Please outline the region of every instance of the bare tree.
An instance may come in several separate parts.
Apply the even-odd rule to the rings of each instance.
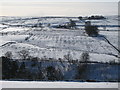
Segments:
[[[69,51],[67,55],[64,55],[64,59],[69,60],[67,61],[71,64],[73,59],[71,54],[70,53]]]
[[[25,50],[22,50],[18,52],[20,57],[24,60],[28,59],[29,57],[29,53],[30,55],[29,51]]]
[[[88,62],[89,60],[89,53],[87,52],[83,52],[81,56],[81,61],[84,62]]]
[[[9,51],[5,53],[5,57],[6,57],[10,59],[12,59],[13,55],[11,54],[13,53]]]

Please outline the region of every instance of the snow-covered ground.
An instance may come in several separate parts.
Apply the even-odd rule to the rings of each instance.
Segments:
[[[0,30],[0,32],[8,32],[19,31],[26,30],[30,30],[28,28],[24,28],[16,27],[10,27],[8,28],[7,28]]]
[[[63,58],[66,54],[70,53],[72,56],[74,60],[79,59],[80,59],[80,57],[81,53],[86,51],[90,52],[90,60],[93,61],[103,62],[107,62],[115,60],[117,63],[118,61],[118,59],[113,55],[117,55],[118,53],[115,49],[104,40],[98,37],[90,37],[82,35],[83,32],[82,31],[74,30],[60,30],[54,29],[54,31],[30,31],[30,30],[19,35],[6,35],[0,36],[1,41],[0,45],[1,45],[0,49],[3,51],[0,55],[4,55],[7,51],[11,51],[11,52],[16,54],[16,52],[17,52],[24,49],[29,51],[31,55],[37,57],[41,57],[39,58],[46,56],[49,58],[56,58],[54,59]],[[111,42],[112,43],[117,47],[118,45],[117,39],[118,39],[116,31],[114,34],[110,32],[107,32],[107,31],[103,33],[103,31],[99,33],[102,35],[105,35]],[[18,58],[18,56],[14,54],[14,58]],[[15,43],[9,44],[8,42],[17,42]],[[27,38],[29,38],[28,40],[24,40]],[[100,58],[95,58],[98,57]],[[112,37],[113,36],[115,37]]]
[[[118,31],[114,31],[113,27],[106,28],[111,30],[107,30],[100,30],[99,34],[101,34],[97,37],[90,37],[85,34],[85,30],[78,26],[80,28],[76,29],[71,29],[55,28],[52,26],[56,25],[60,25],[70,21],[69,20],[68,18],[38,18],[38,17],[33,19],[31,16],[31,18],[23,17],[3,17],[3,20],[1,24],[0,22],[0,28],[3,28],[0,32],[0,56],[4,56],[6,52],[10,51],[13,55],[12,59],[16,59],[20,60],[21,58],[18,53],[22,50],[25,50],[30,52],[30,56],[35,57],[44,58],[44,57],[48,58],[52,58],[55,60],[57,60],[61,58],[63,60],[67,60],[63,57],[66,55],[70,53],[72,60],[81,60],[81,56],[83,52],[88,52],[90,57],[89,58],[90,61],[101,62],[105,62],[103,63],[110,62],[120,62],[118,56],[118,52],[114,47],[118,48]],[[107,66],[106,70],[104,65],[103,67],[99,65],[100,66],[97,70],[97,68],[90,71],[91,75],[88,79],[93,78],[91,79],[96,78],[97,80],[101,80],[105,78],[102,77],[98,75],[97,76],[98,72],[101,76],[104,71],[105,73],[109,75],[109,79],[113,79],[112,76],[114,76],[114,80],[116,80],[117,75],[116,74],[118,70],[115,68],[118,66]],[[32,85],[40,86],[37,84],[43,84],[44,88],[46,83],[48,83],[49,88],[53,86],[51,85],[56,85],[53,87],[82,87],[84,85],[86,86],[88,83],[88,87],[92,87],[91,83],[69,82],[30,82],[30,84],[35,83]],[[116,17],[108,17],[107,21],[103,20],[92,20],[92,24],[99,25],[117,25],[117,21]],[[101,85],[105,84],[105,87],[117,87],[117,83],[94,83],[96,87],[100,87]],[[44,23],[43,28],[38,27],[36,28],[30,27],[28,26],[35,25],[38,23]],[[82,25],[83,25],[85,21],[81,22],[77,20],[77,24]],[[12,85],[17,84],[21,86],[20,82],[12,82],[14,83],[10,85],[12,87]],[[9,85],[5,85],[11,82],[5,81],[3,85],[4,86],[9,86]],[[114,75],[106,71],[110,71],[110,68],[113,73],[114,71]],[[105,38],[109,40],[110,44],[105,39]],[[93,73],[96,76],[92,77]],[[25,82],[23,83],[27,83],[29,82]],[[94,68],[94,64],[93,67],[91,68]],[[95,67],[97,67],[96,64]],[[97,73],[95,71],[96,69]],[[103,71],[102,73],[100,72]]]
[[[113,83],[103,82],[105,83],[101,82],[92,83],[82,82],[40,82],[30,81],[32,82],[28,81],[30,82],[24,81],[25,82],[17,81],[2,81],[0,82],[3,89],[4,88],[118,88],[118,83]]]
[[[54,59],[63,58],[66,54],[70,53],[71,54],[73,59],[76,60],[76,59],[80,59],[81,53],[86,52],[86,51],[90,53],[90,60],[92,61],[105,62],[114,61],[118,62],[118,58],[114,56],[116,56],[118,55],[118,51],[117,51],[107,42],[101,37],[88,37],[84,32],[86,31],[82,30],[78,30],[60,29],[52,28],[50,27],[44,28],[44,31],[39,28],[13,27],[14,26],[11,27],[10,25],[14,25],[18,23],[20,25],[26,25],[31,24],[33,25],[39,22],[44,24],[45,25],[49,24],[54,25],[52,24],[57,24],[59,25],[70,21],[69,20],[68,18],[39,18],[37,17],[33,19],[25,17],[1,17],[3,18],[2,22],[6,25],[2,25],[1,23],[1,28],[6,27],[8,27],[0,31],[0,50],[2,51],[0,54],[0,56],[4,55],[7,51],[11,51],[13,53],[13,57],[18,59],[20,57],[16,54],[21,50],[27,50],[29,51],[31,56],[37,57],[41,58],[45,56],[49,58],[56,58]],[[100,31],[100,35],[102,35],[106,37],[114,46],[118,48],[118,31]],[[92,23],[96,25],[99,24],[103,24],[107,23],[107,25],[117,25],[117,22],[116,17],[106,17],[109,19],[105,20],[91,20]],[[84,24],[83,22],[79,22],[79,24]],[[76,20],[78,20],[77,17]]]

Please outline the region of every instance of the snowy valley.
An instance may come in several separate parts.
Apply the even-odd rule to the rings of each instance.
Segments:
[[[67,81],[85,81],[89,82],[94,81],[92,82],[101,81],[118,81],[119,77],[118,78],[119,71],[118,73],[118,68],[120,68],[119,64],[120,64],[119,58],[118,41],[118,34],[120,26],[118,24],[118,17],[116,16],[106,16],[106,19],[95,20],[91,20],[87,19],[81,20],[79,18],[75,17],[3,17],[0,21],[0,56],[8,56],[19,65],[18,66],[17,68],[19,68],[23,66],[28,72],[24,71],[20,72],[22,73],[26,72],[26,74],[31,74],[31,76],[25,75],[24,78],[20,76],[19,77],[12,77],[7,80],[45,80],[62,81],[60,80]],[[99,35],[96,37],[92,37],[87,35],[84,29],[84,26],[86,21],[90,21],[93,25],[97,25],[99,30]],[[61,25],[65,25],[71,21],[69,20],[73,20],[76,24],[75,28],[65,28],[59,26]],[[87,55],[88,60],[87,61],[83,61],[84,56],[82,55]],[[54,74],[56,78],[50,78],[53,72],[57,74]],[[24,54],[25,55],[20,55],[20,54]],[[50,77],[48,74],[49,71]],[[42,76],[40,76],[41,74],[42,72]],[[22,53],[20,52],[23,51]]]

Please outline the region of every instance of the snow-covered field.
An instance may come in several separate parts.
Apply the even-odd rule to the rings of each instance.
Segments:
[[[64,24],[70,20],[67,18],[42,18],[38,17],[34,18],[30,17],[1,17],[3,18],[1,23],[0,24],[0,56],[4,56],[6,52],[10,51],[13,54],[12,58],[15,59],[21,59],[21,58],[18,53],[22,50],[25,50],[30,52],[30,56],[35,57],[44,58],[44,57],[48,58],[52,58],[56,60],[60,59],[65,60],[64,56],[70,53],[72,60],[78,60],[80,61],[81,56],[83,52],[88,52],[90,57],[89,61],[101,62],[105,62],[103,63],[110,62],[120,62],[119,59],[118,52],[114,47],[118,48],[118,34],[119,30],[115,27],[106,27],[106,31],[105,28],[100,28],[99,36],[97,37],[91,37],[87,36],[83,27],[79,26],[80,25],[84,25],[85,21],[80,21],[76,18],[71,18],[77,20],[78,29],[70,29],[56,28],[53,26]],[[22,87],[39,87],[39,83],[41,88],[45,87],[46,83],[47,83],[47,87],[52,88],[60,87],[61,88],[68,88],[66,87],[73,88],[82,88],[86,87],[90,88],[94,87],[93,85],[98,88],[102,86],[111,88],[115,87],[115,88],[119,85],[116,83],[88,83],[68,82],[29,82],[29,86],[27,86],[27,82],[23,82],[24,86]],[[107,17],[107,20],[91,20],[92,24],[97,25],[117,25],[118,20],[117,20],[115,16],[113,17]],[[14,82],[10,83],[9,81],[3,81],[3,87],[13,87],[13,85],[17,87],[21,87],[23,85],[19,82]],[[42,28],[38,27],[34,28],[31,26],[39,23],[43,23],[43,27]],[[114,71],[115,81],[117,76],[115,74],[118,70],[112,70],[117,67],[116,66],[110,71]],[[103,69],[106,67],[102,68],[102,64],[99,69]],[[109,70],[111,66],[107,66],[108,68],[107,70]],[[94,73],[95,77],[97,77],[96,73]],[[105,39],[109,40],[110,44]],[[106,70],[101,70],[101,71],[105,71]]]
[[[1,45],[0,49],[3,51],[0,55],[4,55],[7,51],[12,51],[10,52],[15,53],[21,50],[25,49],[29,51],[32,56],[41,58],[42,57],[46,56],[49,58],[53,58],[57,59],[59,58],[63,58],[63,56],[69,53],[71,54],[74,60],[79,59],[80,59],[80,57],[81,53],[86,51],[90,52],[90,60],[93,61],[104,62],[108,62],[114,60],[117,62],[118,62],[118,58],[112,55],[117,55],[118,53],[115,49],[104,40],[98,37],[93,37],[83,36],[80,32],[82,31],[74,30],[70,30],[72,31],[67,30],[63,31],[58,30],[60,31],[55,30],[57,31],[30,31],[23,33],[19,35],[8,35],[0,36],[1,41],[0,45]],[[116,32],[115,34],[111,35],[110,32],[106,32],[106,37],[117,47],[118,46],[117,37],[118,39]],[[14,54],[14,58],[19,58],[18,56]],[[7,42],[17,42],[15,43],[9,44],[10,43]],[[25,40],[25,38],[30,38],[27,40]],[[114,35],[114,37],[109,37],[112,36]],[[33,35],[29,35],[29,33],[31,34]],[[105,36],[105,33],[103,33],[104,34]],[[9,43],[7,44],[4,43]],[[101,33],[102,35],[102,32]],[[99,57],[101,58],[98,58]]]
[[[70,53],[71,54],[73,59],[76,60],[76,59],[80,59],[81,53],[85,52],[89,52],[90,54],[90,60],[92,61],[105,62],[114,61],[118,62],[118,58],[114,56],[118,56],[118,51],[113,48],[108,42],[106,42],[104,38],[100,37],[89,37],[86,35],[84,30],[77,29],[77,30],[62,29],[58,28],[60,29],[49,27],[46,26],[49,24],[51,24],[51,26],[55,24],[60,25],[70,21],[66,18],[45,18],[30,19],[26,17],[22,18],[18,17],[15,18],[3,17],[3,23],[1,24],[1,28],[6,27],[6,28],[1,30],[0,33],[0,50],[2,51],[0,54],[0,56],[4,55],[7,51],[11,51],[13,53],[13,57],[17,59],[19,59],[19,57],[16,52],[18,52],[21,50],[28,50],[32,56],[41,58],[45,56],[49,58],[56,58],[54,59],[63,58],[66,54]],[[106,31],[102,30],[101,32],[100,30],[100,35],[102,35],[106,37],[114,46],[118,48],[118,31]],[[105,23],[108,25],[117,25],[117,20],[115,18],[111,17],[110,19],[104,20],[91,20],[92,24],[96,24],[94,25],[100,24],[104,25]],[[40,23],[44,23],[44,28],[41,30],[40,28],[36,28],[26,27],[28,25],[33,25],[40,22]],[[10,25],[25,25],[24,27],[12,26]],[[78,21],[79,24],[85,24],[82,22]]]
[[[0,84],[1,82],[1,87],[4,88],[118,88],[118,83],[111,83],[103,82],[105,83],[101,82],[103,83],[100,82],[98,83],[99,82],[95,83],[79,82],[35,82],[31,81],[33,82],[28,81],[30,82],[24,81],[25,82],[13,81],[1,81]]]

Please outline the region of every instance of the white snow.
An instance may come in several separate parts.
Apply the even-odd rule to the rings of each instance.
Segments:
[[[15,27],[10,27],[2,30],[1,33],[7,32],[7,35],[0,35],[0,50],[2,51],[0,54],[0,56],[4,55],[7,51],[11,51],[13,53],[13,57],[15,58],[19,58],[17,54],[19,54],[17,52],[24,49],[29,51],[31,56],[37,57],[41,58],[45,56],[48,58],[53,58],[57,59],[60,58],[64,58],[64,55],[68,54],[70,52],[71,55],[74,60],[78,59],[79,61],[81,54],[81,53],[86,52],[86,51],[90,53],[90,60],[92,61],[105,62],[114,61],[118,62],[118,58],[114,56],[119,54],[118,53],[110,44],[103,39],[104,38],[96,37],[87,37],[84,30],[74,30],[64,29],[58,28],[60,29],[46,27],[48,26],[46,25],[50,23],[51,25],[58,24],[62,24],[70,21],[69,20],[68,18],[47,18],[29,19],[30,17],[29,18],[25,17],[3,17],[3,22],[12,25],[18,24],[23,25],[33,24],[33,25],[39,22],[44,24],[45,27],[44,30],[40,30],[40,28],[35,28]],[[100,31],[100,35],[104,35],[115,47],[118,47],[118,32],[116,31]],[[112,25],[118,25],[114,22],[117,22],[117,20],[113,18],[109,17],[110,18],[106,20],[108,21],[102,20],[92,20],[92,24],[96,24],[103,25],[106,23]],[[79,24],[84,24],[84,22],[80,22],[79,20]],[[24,40],[27,38],[28,38],[28,40]],[[17,42],[15,43],[10,43],[12,42]],[[79,19],[74,18],[77,20]],[[1,46],[4,45],[5,43],[5,46]]]
[[[1,32],[10,32],[17,31],[28,30],[28,28],[24,28],[16,27],[11,27],[4,29],[0,31]]]
[[[6,43],[15,41],[20,42],[24,41],[26,37],[30,36],[28,35],[7,35],[3,36],[0,36],[0,46]]]
[[[2,88],[118,88],[118,83],[114,83],[102,82],[91,83],[85,82],[61,82],[63,81],[59,82],[47,82],[41,81],[43,82],[28,81],[30,82],[26,81],[22,82],[23,81],[1,81],[0,83],[2,84]]]
[[[27,50],[29,51],[31,56],[42,58],[46,56],[48,58],[52,58],[56,59],[61,58],[63,59],[66,54],[70,53],[72,57],[73,60],[80,60],[81,54],[84,52],[89,52],[90,57],[90,61],[104,62],[108,62],[112,61],[119,62],[117,57],[113,56],[118,54],[118,52],[102,38],[98,37],[88,37],[84,32],[86,31],[82,30],[78,30],[60,29],[52,28],[50,27],[52,26],[62,24],[69,22],[69,18],[54,18],[44,19],[40,18],[36,19],[30,19],[27,17],[2,17],[3,22],[7,25],[4,25],[0,24],[0,28],[8,27],[6,28],[1,30],[0,33],[0,56],[4,55],[7,51],[11,51],[14,59],[18,59],[20,58],[18,54],[19,50]],[[98,82],[91,83],[85,82],[58,82],[48,82],[42,81],[38,82],[32,81],[23,81],[25,82],[19,81],[0,81],[0,86],[3,88],[118,88],[118,83]],[[100,35],[104,35],[115,47],[118,47],[118,31],[113,30],[117,28],[110,27],[112,28],[106,28],[114,31],[105,31],[101,28],[104,31],[100,31]],[[92,20],[92,24],[99,25],[116,25],[118,24],[117,20],[112,17],[108,17],[110,18],[107,21],[103,20]],[[9,27],[9,25],[33,25],[38,23],[39,20],[41,24],[43,22],[45,27],[44,30],[40,30],[40,28],[35,28],[15,27]],[[83,25],[84,21],[82,22],[78,21],[77,25]],[[48,23],[52,25],[49,27],[47,27]],[[3,35],[1,34],[6,33],[8,34]],[[79,26],[78,26],[80,28],[84,28]],[[28,38],[28,40],[24,39]],[[25,19],[28,18],[27,20]]]

